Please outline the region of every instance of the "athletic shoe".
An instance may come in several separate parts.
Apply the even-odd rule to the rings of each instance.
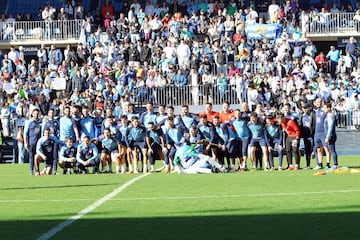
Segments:
[[[295,166],[293,170],[297,171],[298,169],[299,171],[299,167],[297,166]]]
[[[128,174],[133,174],[134,172],[135,171],[132,170],[128,171]]]
[[[275,169],[276,168],[272,167],[268,170],[270,171],[274,171]]]
[[[323,169],[321,166],[317,165],[317,166],[312,169],[314,170],[319,170]]]
[[[139,172],[136,168],[133,172],[133,173],[138,174]]]
[[[303,170],[311,170],[311,168],[310,167],[307,167],[303,168]]]
[[[35,176],[40,176],[41,175],[40,172],[37,171],[35,174]]]
[[[290,166],[286,169],[289,171],[298,170],[298,168],[296,169],[295,167],[291,166]]]
[[[338,165],[335,165],[332,167],[335,171],[335,169],[339,169]]]
[[[33,176],[34,174],[34,172],[32,171],[30,171],[30,176]]]
[[[283,171],[282,167],[278,167],[278,171]]]

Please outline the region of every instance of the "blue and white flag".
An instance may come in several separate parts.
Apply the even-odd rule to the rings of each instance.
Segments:
[[[271,39],[275,39],[280,37],[282,32],[282,25],[280,24],[253,24],[249,25],[246,25],[245,30],[245,32],[247,36],[247,38],[252,40],[257,39],[264,39],[262,38]]]

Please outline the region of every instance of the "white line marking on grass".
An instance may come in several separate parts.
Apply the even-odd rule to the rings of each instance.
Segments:
[[[360,192],[360,189],[354,189],[352,190],[338,190],[330,191],[308,192],[301,192],[279,193],[250,194],[246,195],[222,195],[200,196],[186,196],[164,197],[158,197],[136,198],[129,198],[109,199],[106,201],[132,201],[155,200],[170,200],[203,199],[230,198],[253,197],[267,197],[280,196],[303,195],[329,194],[342,193],[347,193]],[[24,203],[45,202],[70,202],[89,201],[93,201],[97,199],[82,199],[58,199],[30,200],[26,199],[20,200],[0,200],[0,203]]]
[[[330,191],[308,192],[300,192],[270,193],[258,194],[236,195],[220,195],[198,196],[185,196],[163,197],[159,197],[137,198],[129,198],[111,199],[111,201],[132,201],[141,200],[139,201],[148,200],[176,200],[197,199],[207,199],[226,198],[257,197],[266,197],[281,196],[302,195],[308,195],[323,194],[344,193],[360,192],[360,189],[356,189],[352,190],[338,190]]]
[[[135,178],[128,181],[113,191],[86,208],[81,211],[60,224],[56,226],[49,231],[37,238],[37,240],[46,240],[50,238],[71,224],[75,221],[78,220],[104,203],[108,201],[115,196],[137,181],[151,174],[148,173],[147,174],[141,175]]]

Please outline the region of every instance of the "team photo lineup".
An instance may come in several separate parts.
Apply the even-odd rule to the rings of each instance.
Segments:
[[[338,169],[337,154],[335,148],[336,137],[335,126],[335,117],[331,110],[331,104],[323,104],[322,99],[316,99],[313,107],[305,103],[301,115],[290,111],[290,104],[284,104],[281,112],[264,111],[261,104],[257,104],[251,113],[246,102],[241,106],[242,110],[238,109],[233,110],[228,102],[223,102],[223,110],[219,112],[213,111],[211,103],[206,103],[204,112],[196,114],[190,113],[187,105],[182,106],[180,115],[175,115],[173,107],[160,105],[156,113],[152,102],[146,103],[146,111],[139,113],[134,111],[134,104],[128,104],[128,111],[119,118],[113,117],[111,108],[107,108],[105,117],[102,117],[102,109],[96,109],[96,116],[90,116],[88,107],[73,106],[64,108],[64,115],[58,119],[54,117],[54,110],[50,109],[48,115],[40,121],[38,108],[32,111],[32,118],[25,122],[24,131],[24,146],[29,155],[30,174],[39,175],[57,173],[58,166],[63,169],[63,173],[88,173],[89,167],[93,167],[93,173],[113,173],[113,163],[117,174],[147,172],[155,172],[155,160],[162,161],[162,172],[230,172],[262,169],[266,171],[275,171],[274,159],[276,155],[278,159],[278,170],[300,170],[300,140],[303,139],[306,162],[302,164],[305,169],[310,169],[311,156],[316,157],[316,169],[323,169],[323,151],[326,157],[326,168]],[[44,162],[44,169],[40,170],[40,162]],[[285,154],[287,162],[282,163]]]

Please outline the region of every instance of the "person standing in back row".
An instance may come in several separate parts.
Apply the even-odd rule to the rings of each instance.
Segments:
[[[301,132],[299,127],[296,121],[291,119],[285,118],[283,113],[278,113],[277,116],[278,123],[279,123],[286,134],[285,143],[286,154],[288,163],[288,170],[299,170],[300,166],[300,154],[299,149]],[[292,161],[292,157],[294,154],[296,166],[294,167],[293,168]]]
[[[30,171],[30,175],[34,175],[34,158],[36,151],[36,147],[37,143],[41,136],[41,125],[39,117],[39,109],[35,108],[32,112],[32,119],[30,119],[25,123],[24,130],[24,141],[25,149],[28,151],[29,155]]]
[[[326,146],[331,154],[326,156],[327,162],[327,167],[329,170],[330,166],[330,157],[332,157],[333,161],[333,169],[337,169],[338,167],[338,158],[337,153],[335,147],[335,143],[337,139],[336,132],[335,115],[332,113],[331,108],[331,103],[326,103],[323,108],[326,115],[326,117],[324,123],[324,127],[326,135],[325,136],[325,142]]]

